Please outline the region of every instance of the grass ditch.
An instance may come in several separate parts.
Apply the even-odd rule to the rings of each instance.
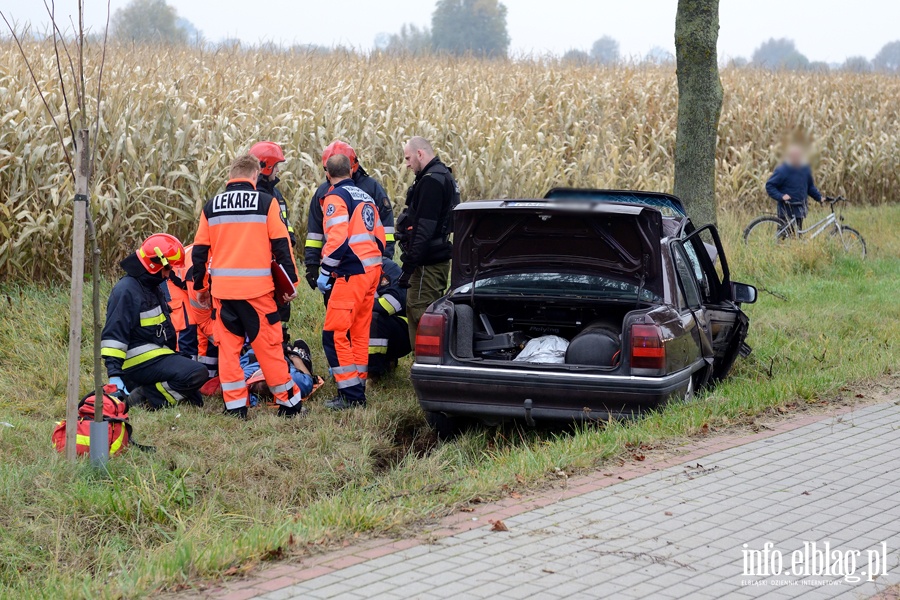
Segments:
[[[541,486],[560,469],[570,474],[599,466],[643,446],[656,447],[715,429],[750,423],[765,413],[794,410],[842,396],[847,386],[890,374],[900,361],[900,280],[900,243],[895,233],[900,225],[900,206],[850,210],[846,222],[862,231],[870,247],[867,261],[832,255],[814,243],[793,242],[768,256],[751,256],[738,240],[748,216],[724,216],[722,228],[734,278],[768,289],[748,311],[752,321],[749,343],[755,350],[721,386],[688,404],[674,404],[634,421],[535,432],[512,427],[474,430],[451,443],[438,444],[427,428],[405,374],[408,364],[373,387],[369,409],[342,414],[327,413],[320,404],[333,391],[329,385],[313,401],[308,419],[286,423],[265,410],[256,410],[247,424],[223,417],[219,404],[150,413],[135,410],[132,418],[138,440],[158,446],[155,455],[132,451],[112,461],[109,475],[98,475],[82,462],[72,467],[50,447],[50,429],[64,414],[68,291],[61,286],[2,283],[0,291],[0,422],[0,453],[0,597],[137,598],[248,570],[261,562],[323,549],[360,535],[406,535],[468,503],[498,498],[512,490]],[[324,364],[317,330],[323,316],[320,298],[306,290],[294,311],[293,332],[311,341],[317,368]],[[90,388],[90,319],[84,325],[83,389]]]

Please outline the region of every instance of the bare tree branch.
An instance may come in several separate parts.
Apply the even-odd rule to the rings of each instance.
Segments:
[[[62,72],[62,65],[58,47],[57,36],[58,28],[56,27],[55,10],[55,0],[51,0],[50,5],[44,0],[44,4],[50,17],[58,77],[65,108],[67,121],[73,142],[76,138],[75,131],[69,106],[68,97],[65,86],[64,79]],[[79,93],[76,86],[76,98]]]
[[[80,93],[78,89],[78,79],[72,58],[65,37],[54,18],[52,25],[56,30],[60,43],[61,43],[68,62],[72,78],[73,86],[75,85],[76,95]],[[46,6],[46,0],[45,1]]]
[[[61,129],[45,97],[31,65],[27,58],[24,48],[19,38],[14,29],[2,11],[0,11],[0,15],[6,24],[16,43],[22,56],[37,91],[57,131],[70,173],[74,179],[75,175],[70,156],[67,150],[63,134]]]
[[[85,89],[84,66],[84,9],[83,0],[78,0],[79,26],[78,31],[79,35],[78,39],[79,47],[79,77],[81,89],[83,93]],[[85,105],[85,95],[87,94],[82,93],[79,98],[80,102],[82,125],[84,125]]]
[[[107,46],[111,9],[111,0],[108,0],[107,7],[107,17],[105,29],[101,60],[98,75],[96,106],[97,113],[95,121],[94,134],[91,150],[91,172],[93,175],[99,134],[99,130],[101,114],[102,86],[102,79],[104,70]]]

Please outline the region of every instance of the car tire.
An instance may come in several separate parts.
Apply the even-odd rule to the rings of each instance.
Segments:
[[[452,440],[464,432],[468,425],[469,421],[465,418],[440,412],[425,411],[426,420],[431,428],[435,431],[439,440],[446,441]]]

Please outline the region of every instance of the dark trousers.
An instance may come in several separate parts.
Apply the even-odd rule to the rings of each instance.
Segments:
[[[150,408],[154,410],[174,405],[180,402],[185,402],[199,406],[203,404],[199,389],[207,381],[208,375],[207,366],[178,354],[170,354],[127,369],[122,377],[127,387],[133,391],[140,386]]]
[[[196,358],[198,354],[198,334],[196,325],[190,325],[178,334],[178,353],[183,356],[190,358]]]
[[[396,315],[388,316],[378,313],[374,313],[370,333],[368,370],[370,375],[379,376],[388,372],[398,359],[408,355],[412,350],[408,330],[408,324],[405,318]]]

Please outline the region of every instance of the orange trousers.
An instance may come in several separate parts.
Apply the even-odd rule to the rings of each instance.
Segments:
[[[249,395],[240,363],[240,354],[246,338],[249,342],[259,362],[269,388],[279,405],[290,408],[300,405],[302,397],[299,387],[295,385],[289,373],[282,346],[282,330],[278,310],[272,293],[257,298],[246,300],[231,300],[214,298],[216,317],[214,323],[214,338],[219,350],[219,373],[226,410],[238,410],[249,405]]]
[[[328,301],[323,331],[323,348],[340,394],[348,401],[361,403],[365,403],[365,383],[367,378],[369,337],[374,300],[381,276],[381,266],[377,265],[363,274],[336,278]]]

